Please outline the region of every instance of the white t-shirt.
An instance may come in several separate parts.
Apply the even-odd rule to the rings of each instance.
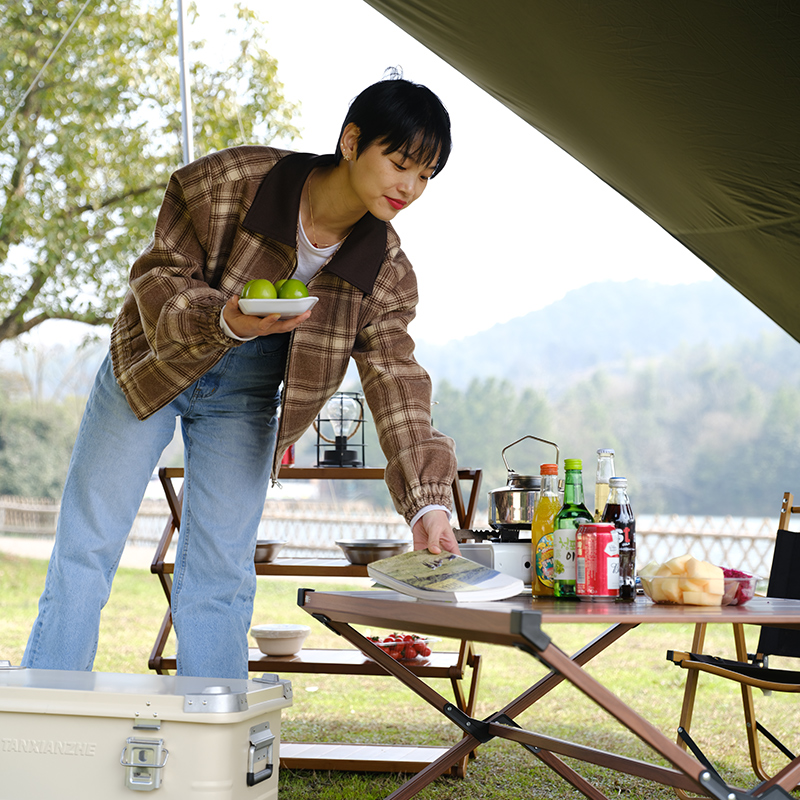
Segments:
[[[330,246],[318,248],[313,246],[306,233],[300,220],[297,225],[299,230],[297,255],[298,259],[298,265],[293,277],[298,279],[307,284],[310,280],[339,248],[342,242],[338,242]]]
[[[307,284],[311,279],[338,249],[341,245],[341,241],[327,247],[315,248],[305,233],[301,219],[298,224],[299,233],[297,254],[298,262],[297,268],[292,277],[298,279]],[[421,509],[410,522],[411,529],[426,512],[433,510],[442,510],[449,514],[451,509],[438,505],[430,505]],[[220,319],[220,324],[224,332],[232,338],[246,342],[250,339],[243,339],[232,332],[225,321],[221,312]]]

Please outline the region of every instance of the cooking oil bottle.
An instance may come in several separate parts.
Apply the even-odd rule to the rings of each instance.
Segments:
[[[561,507],[561,503],[558,490],[558,465],[546,463],[540,466],[541,482],[541,493],[535,508],[531,526],[532,566],[532,596],[552,596],[554,592],[554,550],[553,533],[555,517]]]

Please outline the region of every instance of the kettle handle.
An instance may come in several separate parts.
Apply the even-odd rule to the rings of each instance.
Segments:
[[[514,472],[510,467],[506,459],[505,454],[506,450],[507,450],[526,439],[532,439],[552,446],[555,448],[556,454],[555,463],[559,464],[559,447],[553,442],[548,441],[532,435],[527,435],[506,446],[501,452],[501,457],[502,457],[507,470],[509,473]]]

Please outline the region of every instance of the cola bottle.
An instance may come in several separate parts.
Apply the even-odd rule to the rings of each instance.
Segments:
[[[635,530],[635,521],[627,491],[627,478],[615,476],[609,479],[610,494],[602,516],[602,522],[609,522],[615,525],[619,550],[619,599],[624,600],[633,600],[636,594],[635,581],[635,561],[636,553]]]

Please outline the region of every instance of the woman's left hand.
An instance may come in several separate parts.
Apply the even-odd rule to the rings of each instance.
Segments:
[[[428,511],[418,520],[412,529],[414,550],[428,549],[432,554],[437,554],[443,550],[460,555],[458,544],[448,516],[444,511],[439,509]]]
[[[288,332],[294,329],[311,316],[310,310],[292,318],[280,319],[280,314],[271,314],[263,317],[243,314],[238,306],[239,296],[234,294],[227,302],[223,312],[225,321],[233,333],[242,338],[248,338]]]

